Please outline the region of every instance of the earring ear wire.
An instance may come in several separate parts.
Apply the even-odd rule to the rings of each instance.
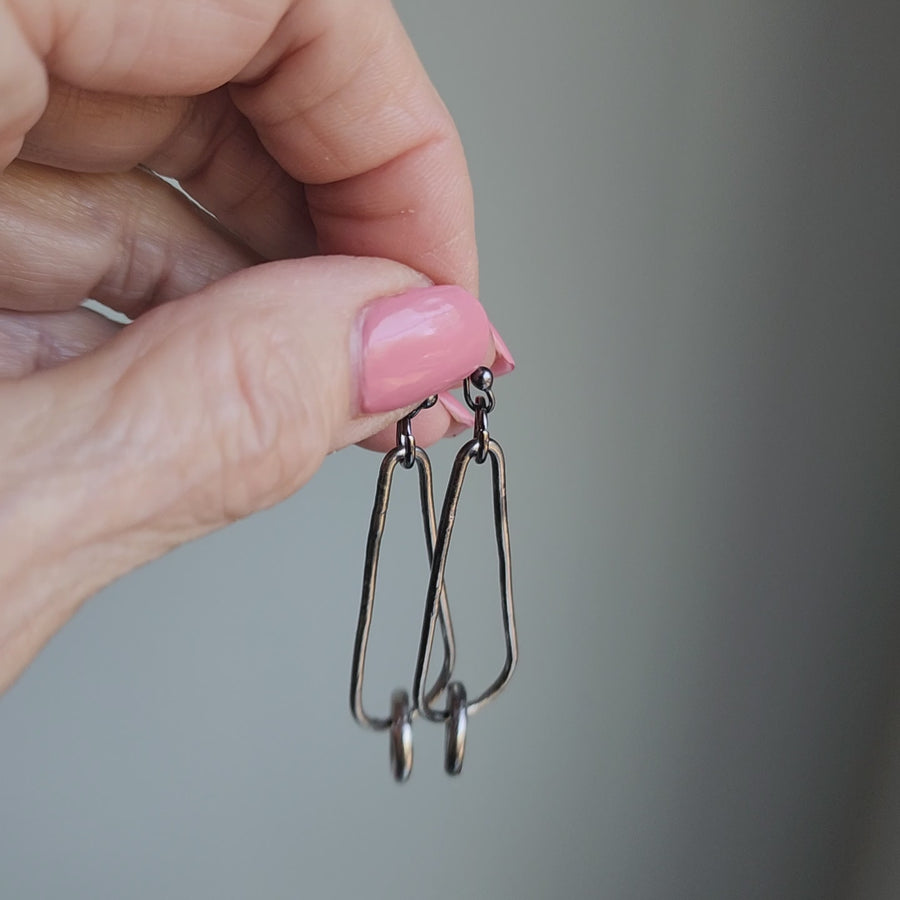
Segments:
[[[492,700],[508,685],[517,663],[518,645],[514,611],[506,489],[506,465],[502,447],[489,435],[488,415],[495,407],[492,371],[486,367],[480,367],[464,383],[464,398],[475,414],[474,436],[459,449],[453,463],[438,525],[413,685],[413,699],[420,714],[431,722],[445,722],[445,770],[450,774],[459,774],[462,768],[468,719]],[[472,700],[468,700],[466,689],[460,681],[454,681],[447,687],[448,704],[444,709],[435,708],[425,686],[432,653],[436,627],[441,611],[440,597],[445,597],[445,574],[450,542],[467,469],[473,460],[479,465],[491,460],[493,510],[499,570],[501,610],[506,655],[500,673],[489,686]]]
[[[437,399],[434,395],[397,423],[397,445],[383,457],[378,476],[368,535],[360,607],[351,668],[350,697],[351,714],[360,725],[371,730],[390,732],[390,763],[394,779],[401,783],[409,778],[413,761],[412,722],[417,713],[415,701],[411,703],[408,692],[400,688],[391,694],[390,715],[386,717],[372,716],[366,711],[363,700],[366,656],[374,609],[377,574],[381,543],[385,527],[393,477],[398,465],[405,469],[418,468],[420,502],[428,563],[432,561],[436,529],[431,465],[426,452],[415,444],[411,421],[420,410],[433,406]],[[445,589],[442,585],[438,611],[444,652],[444,660],[440,673],[426,696],[432,701],[444,690],[450,680],[455,660],[455,643]]]
[[[397,423],[397,445],[384,456],[379,471],[367,542],[362,591],[351,673],[350,702],[352,716],[361,726],[378,731],[389,730],[391,771],[399,783],[408,780],[413,765],[412,723],[417,714],[429,721],[445,723],[444,768],[450,776],[462,772],[469,719],[508,686],[518,661],[518,643],[514,612],[506,488],[506,462],[501,446],[489,435],[488,416],[495,407],[492,371],[482,366],[464,381],[463,390],[466,403],[475,414],[474,435],[459,450],[453,463],[439,518],[436,525],[430,462],[426,453],[416,445],[410,422],[419,411],[435,404],[437,397],[431,397]],[[421,508],[430,573],[411,695],[403,688],[392,692],[389,717],[373,717],[366,712],[363,701],[366,654],[373,615],[378,562],[394,473],[398,465],[406,469],[418,467]],[[474,460],[477,466],[490,460],[495,539],[499,568],[500,604],[505,646],[504,660],[498,676],[471,701],[463,682],[451,679],[457,654],[445,579],[451,536],[468,466]],[[442,635],[443,661],[440,672],[430,688],[426,685],[438,624]],[[434,706],[436,699],[446,691],[445,707]]]

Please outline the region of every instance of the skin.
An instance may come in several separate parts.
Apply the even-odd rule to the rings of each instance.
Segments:
[[[353,362],[347,349],[350,324],[363,303],[433,282],[457,284],[477,293],[477,265],[470,184],[458,134],[388,2],[372,0],[0,0],[0,486],[0,691],[10,683],[85,598],[120,575],[182,543],[282,499],[309,479],[327,453],[357,441],[377,448],[392,443],[391,425],[404,410],[362,416],[355,407]],[[439,405],[416,418],[418,437],[426,443],[445,434],[451,419]],[[89,295],[136,320],[123,328],[79,305]],[[175,178],[216,220],[181,196],[153,173]],[[494,359],[490,336],[485,337],[485,362]]]

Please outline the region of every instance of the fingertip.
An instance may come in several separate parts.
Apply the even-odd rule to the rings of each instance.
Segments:
[[[446,436],[451,437],[456,436],[474,427],[475,420],[474,414],[467,405],[458,400],[454,395],[448,392],[443,392],[438,395],[439,402],[447,412],[450,420],[447,427]]]
[[[494,354],[492,362],[487,363],[491,368],[494,375],[499,377],[510,373],[514,370],[516,365],[515,360],[506,343],[495,326],[491,323],[490,328]]]
[[[478,366],[490,345],[490,326],[484,308],[474,296],[460,287],[450,284],[415,288],[394,296],[383,297],[369,303],[360,312],[355,337],[359,407],[364,413],[379,413],[404,408],[428,396],[458,384]]]

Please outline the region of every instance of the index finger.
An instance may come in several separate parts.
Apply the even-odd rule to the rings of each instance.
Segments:
[[[451,118],[427,77],[391,5],[385,0],[213,0],[160,0],[151,7],[138,0],[7,0],[14,22],[3,43],[18,29],[17,52],[0,61],[0,95],[27,98],[32,108],[12,121],[0,104],[0,141],[20,138],[39,117],[46,100],[46,88],[33,83],[48,72],[80,88],[138,95],[200,93],[227,82],[235,103],[253,125],[266,149],[288,173],[304,185],[321,252],[388,257],[405,263],[436,280],[478,290],[471,189],[462,148]]]

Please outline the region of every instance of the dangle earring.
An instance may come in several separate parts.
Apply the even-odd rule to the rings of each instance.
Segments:
[[[412,431],[412,419],[422,409],[429,408],[436,403],[438,397],[432,396],[397,423],[397,445],[384,456],[379,471],[367,542],[361,601],[353,655],[350,690],[350,704],[353,717],[361,726],[377,731],[389,731],[391,770],[396,781],[403,782],[409,778],[413,761],[412,722],[417,712],[416,701],[411,704],[409,693],[403,688],[395,690],[391,696],[389,717],[375,717],[366,712],[363,702],[363,685],[368,640],[373,616],[377,571],[381,542],[385,526],[393,476],[398,464],[407,469],[418,468],[420,501],[428,563],[432,564],[436,532],[432,475],[429,457],[416,443]],[[444,660],[440,673],[431,689],[422,693],[427,702],[433,701],[445,688],[450,680],[455,658],[455,644],[443,580],[435,595],[435,618],[440,622]]]
[[[464,756],[468,717],[478,711],[505,688],[511,678],[517,661],[518,651],[512,592],[510,546],[507,513],[505,460],[501,446],[489,435],[488,414],[494,409],[493,376],[489,368],[480,367],[464,383],[465,401],[475,413],[474,436],[459,450],[453,464],[438,526],[413,685],[413,700],[416,710],[429,721],[445,723],[445,771],[453,776],[461,772]],[[448,701],[446,708],[438,709],[431,705],[438,692],[426,690],[426,680],[432,653],[436,623],[440,622],[445,638],[445,662],[437,683],[448,677],[453,665],[447,666],[446,636],[449,629],[450,616],[445,589],[445,572],[452,530],[467,468],[473,459],[480,465],[491,459],[494,524],[499,566],[501,613],[505,643],[505,659],[499,675],[481,694],[470,700],[461,681],[446,683]],[[473,389],[481,393],[473,397]]]

